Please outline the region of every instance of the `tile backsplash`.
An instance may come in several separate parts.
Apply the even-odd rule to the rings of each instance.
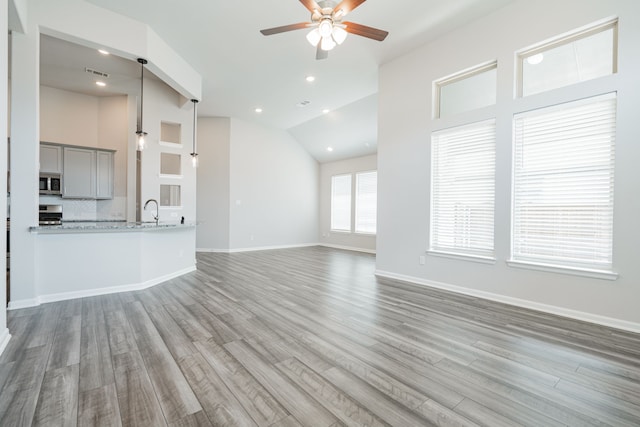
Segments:
[[[63,220],[85,220],[89,221],[98,220],[126,220],[126,197],[115,197],[109,200],[64,199],[56,196],[39,196],[39,204],[63,205]]]

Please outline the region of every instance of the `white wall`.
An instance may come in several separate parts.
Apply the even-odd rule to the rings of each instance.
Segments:
[[[317,162],[285,131],[276,130],[232,118],[231,122],[230,173],[230,249],[299,245],[316,243],[318,236],[318,210],[319,170]]]
[[[0,18],[0,82],[2,82],[0,88],[0,189],[6,188],[7,173],[7,154],[6,137],[8,134],[8,85],[4,83],[8,82],[8,19],[6,14],[2,14]],[[10,337],[7,327],[6,308],[6,275],[0,278],[0,354],[2,353]],[[0,224],[6,223],[7,200],[4,196],[0,198]],[[0,271],[6,271],[6,257],[0,257]],[[0,0],[0,10],[7,11],[9,6],[6,0]],[[2,239],[0,243],[0,253],[6,253],[6,239]]]
[[[382,66],[380,71],[378,157],[378,229],[377,268],[379,273],[456,289],[462,291],[640,331],[640,265],[637,261],[637,244],[640,239],[640,179],[638,172],[640,149],[636,139],[640,129],[637,112],[640,104],[640,3],[621,0],[602,1],[568,0],[562,2],[540,0],[535,2],[517,1],[484,18],[451,33],[434,42]],[[511,122],[514,105],[524,108],[530,103],[557,100],[557,93],[539,94],[529,100],[514,100],[514,51],[586,25],[615,16],[619,16],[619,73],[615,76],[562,89],[562,93],[580,96],[581,88],[609,90],[613,87],[618,88],[618,129],[616,145],[614,269],[620,275],[616,281],[513,268],[505,264],[509,256],[511,157]],[[496,264],[486,264],[427,256],[426,265],[419,265],[419,257],[424,255],[428,245],[430,158],[430,134],[434,127],[431,105],[432,81],[460,70],[498,59],[498,101],[493,110],[497,119],[496,224]],[[479,115],[473,112],[465,116],[471,121]]]
[[[93,147],[98,147],[98,134],[99,98],[59,89],[52,88],[45,86],[40,86],[40,139],[43,141]]]
[[[160,185],[179,185],[181,189],[181,207],[160,207],[160,221],[169,222],[178,222],[183,215],[188,223],[196,220],[196,170],[192,167],[190,153],[192,149],[193,129],[193,104],[184,98],[164,83],[145,79],[144,96],[144,111],[143,130],[147,132],[146,147],[142,153],[142,175],[141,200],[142,205],[148,200],[152,198],[160,202]],[[182,167],[182,177],[178,178],[160,177],[160,155],[163,152],[181,155]],[[181,145],[174,145],[168,146],[160,141],[162,121],[180,125],[181,139]],[[152,221],[156,205],[150,204],[153,208],[142,212],[142,221]]]
[[[199,250],[212,249],[220,250],[229,248],[230,204],[230,135],[231,119],[219,117],[200,117],[197,124],[199,163],[197,174],[197,219],[198,223],[196,241],[196,246]]]
[[[129,142],[129,131],[128,116],[137,114],[128,110],[128,96],[118,96],[102,97],[98,99],[98,140],[97,147],[115,150],[114,157],[114,199],[97,201],[97,217],[105,219],[125,219],[127,214],[127,182],[128,178],[127,173],[128,164],[134,160],[129,158],[128,148]]]
[[[349,174],[377,170],[377,155],[367,156],[320,164],[320,243],[325,245],[363,250],[369,252],[376,252],[376,236],[351,232],[352,233],[340,232],[331,232],[331,179],[333,175]],[[352,224],[354,224],[355,218],[355,175],[352,176]]]
[[[318,237],[318,208],[319,170],[318,163],[286,132],[232,118],[216,118],[198,118],[198,148],[200,163],[198,170],[198,211],[197,248],[201,251],[237,251],[314,244]]]
[[[11,85],[11,173],[11,272],[11,300],[29,299],[35,297],[35,271],[34,266],[37,262],[34,237],[27,231],[29,227],[37,224],[39,151],[39,36],[33,27],[31,32],[26,34],[12,32]]]

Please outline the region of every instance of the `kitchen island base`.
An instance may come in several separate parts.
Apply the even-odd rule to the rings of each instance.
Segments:
[[[107,230],[103,227],[32,227],[31,232],[35,234],[36,297],[28,300],[10,301],[8,309],[15,309],[36,306],[43,303],[90,296],[144,289],[195,270],[195,224],[161,224],[155,227],[147,225],[139,227],[124,224],[120,228],[111,226]]]

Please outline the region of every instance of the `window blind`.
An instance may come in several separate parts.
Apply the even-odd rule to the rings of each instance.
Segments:
[[[616,94],[610,94],[515,115],[514,120],[514,191],[512,256],[514,260],[535,262],[568,267],[611,270],[612,265],[613,200],[614,170],[614,148],[616,124]]]
[[[356,176],[356,203],[355,232],[364,233],[376,234],[377,208],[377,171],[358,173]]]
[[[494,257],[494,211],[495,189],[495,119],[436,132],[432,136],[432,173],[430,250],[470,255]]]
[[[331,202],[331,229],[339,231],[351,231],[351,175],[338,175],[332,177]]]

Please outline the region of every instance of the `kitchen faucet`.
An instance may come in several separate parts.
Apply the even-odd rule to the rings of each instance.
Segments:
[[[157,226],[159,219],[159,206],[157,200],[153,199],[150,199],[146,201],[144,205],[143,210],[146,210],[147,206],[150,202],[154,202],[156,206],[156,213],[153,217]]]

